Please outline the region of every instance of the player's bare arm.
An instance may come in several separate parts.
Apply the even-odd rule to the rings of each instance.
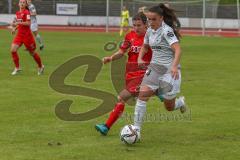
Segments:
[[[17,29],[16,20],[16,19],[15,17],[10,25],[9,29],[11,30],[12,35],[14,35]]]
[[[119,49],[119,50],[112,55],[113,56],[104,57],[102,60],[104,64],[108,63],[115,60],[122,58],[123,56],[126,51],[125,51],[121,49]]]
[[[139,67],[144,67],[144,63],[145,63],[143,60],[143,56],[146,55],[144,54],[148,52],[149,46],[148,44],[143,44],[143,45],[139,53],[138,62]]]
[[[178,69],[178,65],[180,64],[181,52],[181,48],[179,44],[180,43],[175,43],[171,45],[171,47],[173,50],[175,54],[173,62],[171,71],[172,75],[175,79],[178,79],[179,78]]]

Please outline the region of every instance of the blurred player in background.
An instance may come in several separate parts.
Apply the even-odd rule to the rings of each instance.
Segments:
[[[126,35],[124,41],[120,47],[120,49],[115,53],[111,56],[103,58],[103,63],[105,64],[119,59],[124,56],[125,53],[128,52],[128,61],[126,65],[125,80],[125,89],[123,89],[120,93],[118,97],[118,102],[115,106],[106,122],[103,124],[98,124],[94,127],[103,135],[107,135],[108,132],[111,127],[117,120],[121,115],[124,110],[125,104],[125,102],[129,100],[132,97],[134,97],[138,95],[138,90],[141,83],[146,70],[146,66],[145,68],[139,68],[137,62],[139,52],[143,43],[145,32],[146,34],[147,26],[147,17],[142,13],[138,13],[137,15],[133,17],[133,30]],[[145,61],[145,65],[148,65],[151,59],[152,55],[151,49],[149,49],[145,54],[143,57],[144,61]]]
[[[41,61],[41,59],[38,53],[36,51],[35,53],[36,45],[36,44],[30,28],[31,23],[30,14],[29,10],[27,8],[27,4],[26,0],[19,0],[19,6],[20,10],[16,12],[16,17],[12,24],[11,24],[13,29],[12,32],[14,35],[17,29],[18,31],[12,43],[11,48],[11,52],[13,61],[15,65],[15,68],[13,72],[12,71],[12,75],[16,75],[17,74],[21,71],[19,63],[19,57],[17,52],[20,47],[24,44],[26,48],[32,56],[38,66],[38,75],[40,75],[43,73],[44,69],[44,67]]]
[[[147,7],[145,6],[143,6],[138,9],[138,13],[142,13],[141,12],[145,14],[146,14],[147,10]]]
[[[38,27],[37,20],[36,15],[37,17],[37,12],[35,7],[32,3],[32,0],[27,0],[28,8],[30,12],[31,22],[31,30],[33,33],[36,39],[39,44],[40,48],[41,51],[42,49],[43,51],[44,47],[43,41],[39,33],[38,32]]]
[[[124,31],[125,33],[129,31],[129,19],[130,15],[129,17],[129,12],[126,7],[127,6],[123,6],[121,13],[121,17],[120,32],[120,36],[123,36]]]

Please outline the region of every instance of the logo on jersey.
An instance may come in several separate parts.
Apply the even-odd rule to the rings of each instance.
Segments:
[[[135,53],[139,53],[141,49],[141,47],[137,46],[131,46],[131,52]]]
[[[151,46],[151,49],[154,50],[159,50],[163,48],[160,46]]]
[[[16,19],[16,22],[23,22],[23,20],[21,19]]]
[[[146,74],[145,72],[146,76],[149,76],[150,75],[152,70],[150,69],[146,70]]]
[[[27,20],[30,20],[30,15],[27,15]]]
[[[172,32],[168,32],[167,35],[169,37],[174,37],[174,33]]]

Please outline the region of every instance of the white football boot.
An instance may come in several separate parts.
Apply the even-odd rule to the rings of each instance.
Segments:
[[[19,74],[22,70],[19,68],[14,68],[13,73],[12,71],[11,75],[15,75]]]
[[[45,68],[43,64],[41,68],[38,68],[38,75],[42,75],[44,71],[44,67]]]
[[[185,101],[185,97],[183,96],[182,96],[178,98],[182,103],[183,104],[180,108],[180,112],[183,113],[185,113],[187,110],[187,106]]]

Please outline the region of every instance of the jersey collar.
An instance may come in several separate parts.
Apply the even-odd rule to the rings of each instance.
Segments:
[[[157,30],[151,29],[153,33],[156,33],[162,30],[162,29],[165,25],[165,23],[166,22],[162,21],[162,24]]]

